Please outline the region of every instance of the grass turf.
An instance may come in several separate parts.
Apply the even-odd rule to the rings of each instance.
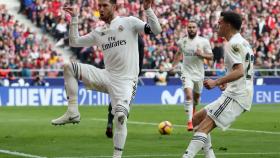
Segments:
[[[66,107],[0,107],[0,150],[4,150],[15,151],[45,157],[81,157],[108,156],[112,155],[113,144],[111,139],[106,138],[105,133],[107,111],[107,107],[101,106],[93,107],[81,106],[80,110],[82,117],[81,123],[78,125],[52,126],[49,121],[65,113]],[[223,132],[219,129],[215,129],[212,134],[212,141],[214,149],[218,157],[239,158],[280,158],[280,119],[279,117],[280,105],[254,105],[251,112],[244,113],[230,128],[252,130],[248,132],[236,131],[229,131]],[[158,133],[157,124],[162,121],[168,120],[174,124],[185,125],[185,116],[182,106],[169,105],[159,106],[150,105],[152,106],[134,106],[130,115],[128,127],[128,135],[124,153],[124,156],[141,155],[145,155],[152,158],[161,157],[160,155],[169,155],[169,158],[180,157],[186,148],[193,134],[187,131],[184,127],[175,126],[172,135],[168,136],[162,136]],[[0,153],[0,158],[15,158],[19,156]],[[255,130],[262,131],[270,131],[275,133],[267,134],[254,132]],[[245,155],[240,154],[232,155],[218,155],[228,153],[250,153]],[[144,122],[155,123],[155,125],[151,124],[137,124],[136,122]]]

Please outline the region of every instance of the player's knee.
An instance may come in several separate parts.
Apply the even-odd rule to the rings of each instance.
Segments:
[[[216,126],[216,125],[213,119],[208,116],[206,116],[200,123],[198,126],[199,127],[195,130],[198,132],[202,132],[207,134],[213,130]]]
[[[126,124],[126,123],[128,116],[128,111],[124,106],[118,105],[117,104],[115,111],[115,120],[117,124],[121,125]]]
[[[186,94],[186,100],[192,101],[193,99],[192,95],[188,94]]]
[[[116,126],[117,128],[121,126],[126,124],[127,120],[127,115],[126,117],[125,113],[121,112],[116,112],[115,114],[115,118]]]
[[[70,73],[72,69],[72,65],[71,62],[66,62],[63,64],[63,68],[64,72],[66,72],[70,71]]]

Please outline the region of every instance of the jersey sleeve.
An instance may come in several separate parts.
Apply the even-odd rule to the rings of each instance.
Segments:
[[[228,53],[227,51],[228,60],[229,58],[228,62],[230,63],[228,63],[231,68],[236,64],[241,64],[242,62],[242,56],[241,54],[242,48],[241,44],[231,44]]]
[[[135,17],[131,16],[130,15],[129,19],[131,26],[132,24],[132,29],[137,32],[140,33],[144,32],[144,28],[146,23],[139,19]]]
[[[146,23],[139,19],[135,17],[131,16],[130,17],[130,22],[132,26],[132,27],[136,32],[140,33],[145,32],[147,34],[151,34],[151,33],[155,34],[155,35],[160,33],[162,30],[158,20],[152,9],[151,8],[146,10],[145,11],[148,21],[148,23]]]
[[[75,47],[89,47],[97,44],[96,35],[95,31],[90,32],[90,33],[83,36],[81,36],[79,35],[78,26],[78,17],[73,17],[70,25],[69,38],[69,42],[70,46]]]
[[[213,54],[212,51],[212,49],[209,41],[205,39],[203,49],[204,52],[207,53]]]

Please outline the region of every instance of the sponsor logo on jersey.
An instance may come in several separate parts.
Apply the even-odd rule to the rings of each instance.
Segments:
[[[126,45],[127,41],[126,43],[126,40],[118,40],[116,41],[112,41],[108,43],[104,44],[102,44],[102,47],[103,51],[107,50],[108,49],[120,46],[125,45]]]

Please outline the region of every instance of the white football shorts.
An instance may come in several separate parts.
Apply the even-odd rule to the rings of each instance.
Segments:
[[[192,79],[187,77],[184,75],[182,75],[181,78],[182,83],[184,90],[185,88],[189,88],[191,89],[196,93],[201,94],[201,93],[203,89],[203,80],[197,81],[192,80]]]
[[[113,76],[106,70],[97,68],[91,65],[78,63],[81,65],[82,79],[81,79],[87,89],[94,90],[106,93],[108,93],[110,97],[112,106],[112,114],[114,115],[116,111],[116,107],[117,105],[121,107],[120,109],[128,116],[131,101],[133,100],[136,93],[137,85],[137,77],[135,80],[129,79],[119,79],[114,76]]]
[[[239,116],[244,112],[247,111],[243,108],[242,108],[240,104],[235,100],[231,98],[224,95],[223,95],[216,100],[205,107],[208,116],[212,118],[217,126],[223,130],[225,130],[230,127],[230,126],[236,119]]]

